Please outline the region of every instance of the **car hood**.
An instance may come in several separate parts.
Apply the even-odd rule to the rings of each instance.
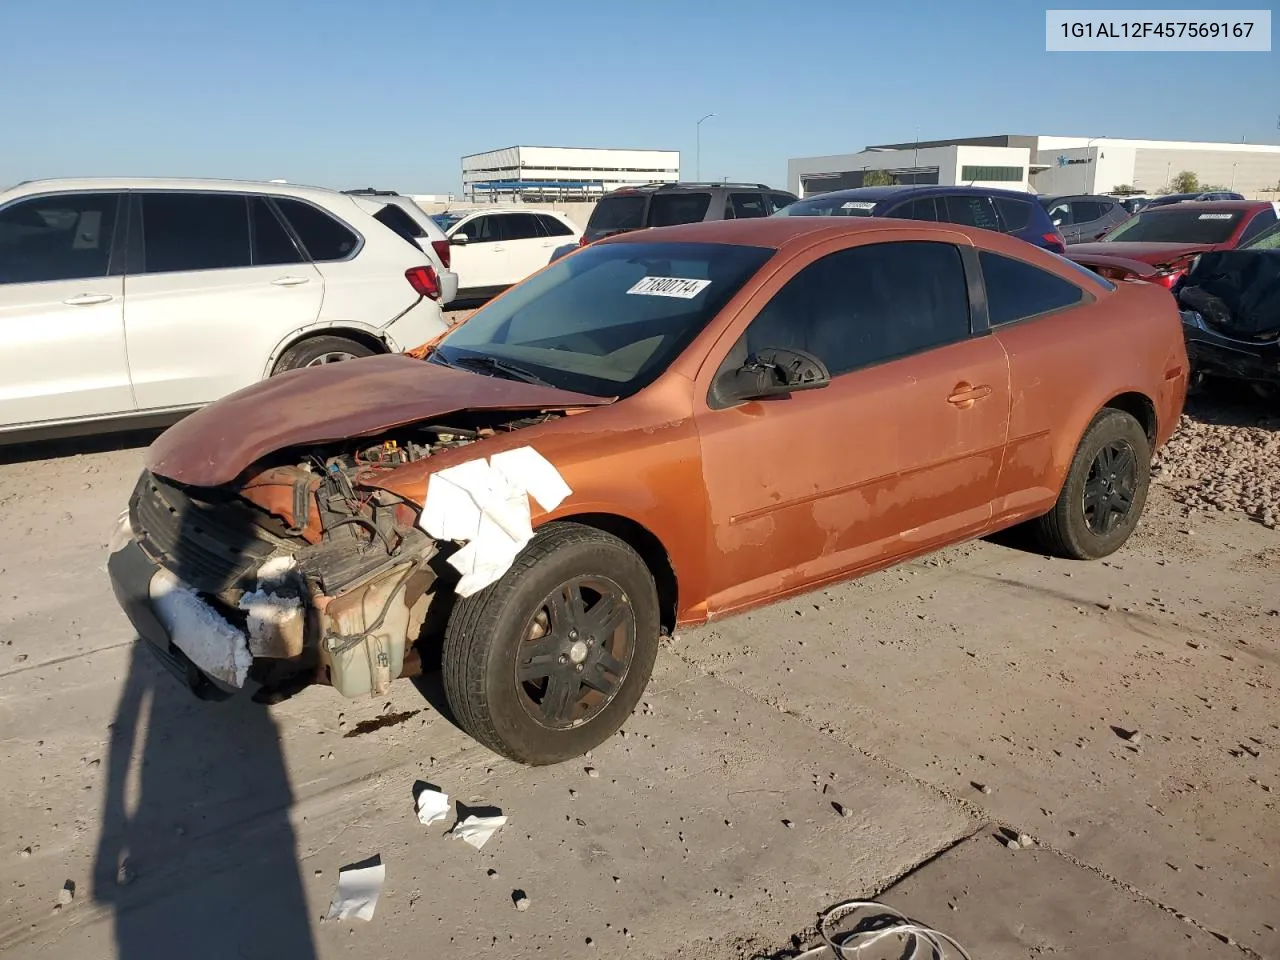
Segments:
[[[373,434],[403,425],[469,410],[561,410],[607,404],[613,400],[469,372],[399,354],[367,358],[291,371],[242,389],[190,415],[160,436],[147,451],[146,466],[151,472],[183,484],[210,487],[230,482],[263,456],[293,446],[317,444]]]
[[[1167,263],[1215,248],[1216,244],[1174,243],[1152,243],[1115,241],[1072,244],[1068,249],[1068,257],[1077,254],[1098,254],[1140,261],[1155,265]]]

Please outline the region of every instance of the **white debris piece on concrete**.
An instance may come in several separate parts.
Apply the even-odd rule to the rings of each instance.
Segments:
[[[417,796],[416,806],[418,818],[422,824],[426,825],[447,817],[450,809],[450,803],[448,794],[436,790],[424,789]]]
[[[419,525],[436,540],[462,541],[466,544],[448,560],[462,575],[455,592],[468,597],[499,579],[511,566],[519,552],[532,538],[530,495],[545,511],[553,510],[572,492],[556,468],[533,448],[525,446],[498,453],[487,459],[472,460],[431,475]]]
[[[368,865],[357,865],[340,870],[337,889],[332,900],[326,920],[341,919],[358,919],[367,921],[373,918],[380,892],[385,879],[385,866],[378,856]]]
[[[471,814],[466,819],[455,826],[451,835],[461,839],[478,850],[482,848],[499,828],[506,824],[508,818],[504,816],[479,817]]]
[[[210,675],[235,687],[242,687],[252,662],[252,655],[247,644],[245,635],[200,598],[195,591],[166,570],[158,570],[150,581],[149,592],[156,614],[168,632],[172,641],[201,669]]]

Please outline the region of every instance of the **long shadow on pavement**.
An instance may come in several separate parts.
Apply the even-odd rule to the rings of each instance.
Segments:
[[[184,960],[240,958],[307,960],[316,956],[289,812],[292,796],[277,729],[267,709],[242,695],[220,704],[200,702],[180,686],[138,642],[135,647],[109,739],[105,798],[93,882],[93,899],[114,909],[116,957],[126,960],[180,955]]]

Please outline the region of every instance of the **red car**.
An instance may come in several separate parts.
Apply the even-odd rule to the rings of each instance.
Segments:
[[[1186,271],[1195,256],[1206,251],[1235,249],[1277,222],[1277,204],[1263,201],[1212,201],[1208,202],[1184,202],[1142,210],[1116,226],[1097,242],[1069,245],[1066,256],[1082,265],[1095,268],[1115,262],[1116,258],[1144,263],[1156,268],[1153,276],[1143,277],[1171,289]]]

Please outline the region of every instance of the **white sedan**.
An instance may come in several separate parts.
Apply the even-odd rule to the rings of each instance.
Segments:
[[[485,209],[465,212],[455,221],[452,215],[441,215],[436,222],[444,221],[452,252],[452,268],[458,275],[458,299],[477,299],[490,297],[519,282],[548,264],[556,250],[578,243],[582,231],[567,218],[558,212],[509,209]]]

